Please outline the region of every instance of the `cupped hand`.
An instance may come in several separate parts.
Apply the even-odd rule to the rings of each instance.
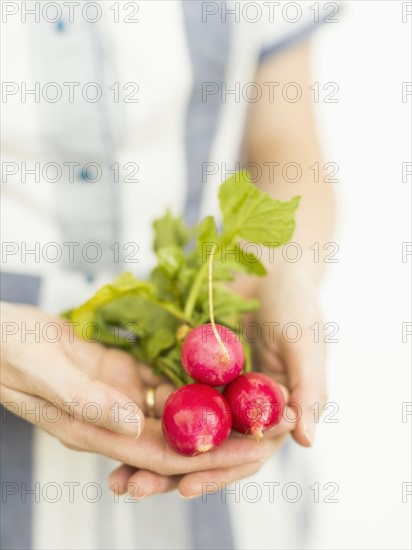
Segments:
[[[69,323],[59,318],[54,318],[33,307],[2,303],[1,401],[6,408],[56,435],[65,442],[64,438],[69,436],[69,429],[64,433],[59,431],[66,421],[71,426],[77,426],[79,442],[85,430],[109,429],[131,437],[139,437],[144,425],[144,416],[136,402],[126,394],[120,377],[116,390],[110,383],[108,377],[117,355],[99,345],[77,339]],[[76,447],[76,438],[74,433],[69,442]],[[53,423],[53,412],[62,419]],[[29,414],[32,405],[35,413]]]
[[[314,412],[322,411],[326,403],[326,354],[324,338],[316,333],[312,328],[322,326],[316,288],[310,277],[299,269],[284,270],[283,276],[278,273],[275,280],[270,275],[259,283],[258,297],[262,306],[255,314],[245,319],[245,328],[249,322],[254,324],[254,330],[249,332],[260,336],[252,344],[254,368],[272,377],[283,386],[287,404],[281,423],[265,433],[260,443],[266,459],[279,450],[290,432],[297,443],[307,447],[313,444],[318,416]],[[178,482],[179,492],[185,496],[201,496],[209,486],[213,492],[218,487],[255,474],[263,464],[258,463],[205,472],[184,475]],[[256,287],[249,286],[247,279],[240,279],[233,285],[235,290],[246,297],[251,297],[250,288],[256,296]],[[246,327],[244,335],[248,334]]]
[[[233,290],[248,298],[258,296],[261,306],[255,314],[245,319],[244,335],[253,334],[254,341],[252,345],[254,369],[259,370],[272,377],[288,390],[287,403],[281,423],[266,433],[260,443],[265,455],[264,461],[281,448],[290,432],[297,443],[306,447],[312,446],[314,440],[318,411],[322,411],[327,401],[326,390],[326,347],[321,333],[322,319],[318,302],[316,285],[303,269],[293,266],[293,269],[278,269],[275,277],[269,275],[257,285],[246,278],[239,278],[233,285]],[[179,491],[186,496],[200,496],[207,487],[204,482],[208,480],[212,489],[255,474],[263,464],[248,464],[210,472],[200,472],[184,476],[178,481]],[[254,327],[248,332],[248,323],[253,323]],[[318,326],[320,334],[315,331]]]
[[[247,439],[241,440],[233,439],[215,451],[194,458],[181,456],[172,451],[164,441],[159,420],[148,418],[145,427],[143,414],[145,389],[148,385],[156,385],[156,412],[160,416],[163,403],[173,387],[159,378],[153,376],[149,368],[139,364],[129,354],[75,338],[70,325],[61,319],[52,317],[32,307],[3,304],[3,313],[1,401],[4,407],[50,433],[71,449],[98,453],[127,464],[140,470],[150,470],[165,485],[170,484],[170,476],[222,468],[261,461],[264,457],[263,449]],[[30,336],[29,329],[35,330]]]
[[[256,362],[262,372],[272,376],[279,382],[287,387],[290,393],[289,406],[295,408],[297,421],[292,434],[295,440],[303,446],[311,446],[314,440],[317,417],[314,411],[322,411],[327,401],[326,388],[326,352],[324,338],[321,332],[322,323],[316,288],[310,278],[300,271],[288,271],[284,278],[278,278],[275,286],[269,277],[261,286],[259,298],[262,306],[252,319],[259,324],[261,335],[254,347]],[[320,329],[318,335],[316,328]]]
[[[180,495],[184,498],[195,498],[207,492],[215,492],[219,488],[255,474],[262,466],[264,462],[280,449],[290,432],[295,429],[297,416],[294,409],[286,406],[280,423],[264,433],[263,439],[258,442],[254,437],[243,435],[233,431],[228,440],[221,446],[212,451],[196,457],[186,458],[180,457],[184,460],[195,461],[209,461],[209,467],[197,469],[182,475],[159,476],[149,468],[145,469],[134,468],[127,464],[123,464],[112,473],[109,479],[109,487],[118,494],[128,493],[135,498],[140,499],[160,493],[178,489]],[[179,456],[166,446],[165,460],[174,460]],[[223,454],[228,461],[224,466],[218,466],[215,458]],[[288,394],[286,388],[282,387],[286,401]],[[249,452],[256,454],[256,459],[251,456]],[[148,419],[145,432],[150,421]]]
[[[260,442],[249,441],[262,452],[262,458],[254,463],[232,464],[222,468],[213,468],[164,479],[147,470],[140,470],[124,465],[111,474],[110,482],[118,493],[129,492],[137,498],[177,488],[182,496],[189,498],[202,495],[209,488],[213,491],[218,487],[255,474],[266,460],[281,448],[290,432],[299,445],[311,446],[314,439],[317,416],[314,411],[322,410],[326,402],[325,347],[322,336],[318,338],[312,328],[318,322],[321,327],[321,315],[319,310],[316,287],[301,269],[284,270],[284,276],[277,274],[276,280],[269,276],[259,283],[258,297],[261,303],[259,311],[245,320],[245,327],[250,323],[257,324],[259,337],[252,345],[255,368],[276,379],[284,388],[287,403],[281,423],[266,433]],[[240,279],[233,285],[235,290],[246,297],[251,297],[251,287],[247,279]],[[232,441],[240,439],[234,432],[230,439],[220,448],[209,454],[221,452]],[[241,435],[243,441],[249,440]]]

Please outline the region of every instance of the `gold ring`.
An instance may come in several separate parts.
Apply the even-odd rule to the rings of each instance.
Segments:
[[[155,409],[155,386],[151,386],[147,388],[145,397],[146,409],[147,415],[152,418],[156,416]]]

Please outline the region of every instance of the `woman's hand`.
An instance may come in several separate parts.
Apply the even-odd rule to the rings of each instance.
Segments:
[[[259,290],[254,286],[250,286],[248,279],[239,279],[234,285],[236,291],[248,298],[257,291],[261,306],[257,313],[246,320],[246,327],[248,322],[253,322],[260,337],[253,346],[254,368],[272,377],[288,389],[284,391],[287,403],[281,423],[265,433],[259,444],[264,454],[263,462],[280,449],[290,432],[298,443],[304,446],[312,446],[315,430],[314,404],[321,412],[326,402],[325,345],[320,337],[316,343],[313,331],[308,328],[321,321],[317,298],[317,291],[312,279],[295,266],[291,269],[284,268],[276,273],[276,280],[270,274],[263,280],[259,281]],[[201,496],[207,489],[213,492],[224,483],[228,484],[253,475],[261,468],[262,462],[188,474],[177,480],[175,484],[183,496]],[[150,479],[146,473],[143,477],[137,472],[130,479],[142,491]]]
[[[228,441],[216,451],[195,457],[183,457],[173,452],[164,441],[159,420],[148,418],[143,432],[144,417],[141,409],[144,405],[145,387],[156,384],[156,406],[159,417],[165,400],[173,387],[152,375],[149,368],[136,362],[131,356],[123,352],[80,340],[74,337],[70,325],[60,318],[52,318],[36,308],[3,304],[2,338],[1,399],[3,405],[13,413],[19,415],[58,438],[64,445],[72,449],[102,454],[141,470],[151,470],[159,485],[156,492],[168,489],[176,480],[173,476],[205,470],[226,468],[241,464],[256,463],[264,459],[263,448],[246,439],[235,439]],[[53,341],[60,329],[61,335]],[[29,334],[28,330],[35,330],[35,334]]]
[[[295,409],[297,417],[297,423],[292,435],[297,442],[304,446],[312,446],[315,434],[315,418],[314,409],[322,411],[326,403],[326,352],[323,338],[316,338],[312,327],[316,322],[321,326],[321,316],[318,303],[316,286],[304,272],[297,269],[286,270],[283,277],[277,277],[275,283],[270,274],[260,287],[259,296],[261,307],[254,319],[260,327],[261,337],[255,344],[256,364],[261,371],[272,376],[279,382],[287,387],[290,393],[289,405]]]
[[[324,378],[323,374],[324,360],[323,347],[312,348],[310,339],[302,338],[297,348],[282,337],[282,324],[293,321],[306,327],[307,321],[311,320],[308,326],[312,325],[318,317],[315,290],[302,284],[287,277],[284,287],[276,287],[276,295],[269,276],[261,286],[260,298],[262,305],[258,314],[246,321],[252,321],[260,327],[261,338],[254,346],[254,369],[263,371],[281,383],[287,405],[280,423],[265,433],[258,445],[254,439],[233,432],[227,443],[213,452],[217,453],[232,441],[248,441],[262,452],[262,459],[254,463],[232,464],[227,467],[198,471],[181,476],[170,477],[166,480],[149,471],[136,469],[124,464],[114,471],[110,477],[109,486],[119,494],[127,492],[138,498],[177,488],[182,496],[189,498],[200,496],[206,491],[215,492],[217,488],[253,475],[260,469],[264,462],[280,449],[291,432],[299,443],[306,446],[310,445],[310,432],[313,421],[313,412],[309,408],[312,403],[312,399],[320,401],[323,408]],[[236,291],[250,298],[251,287],[247,278],[236,282]],[[276,331],[264,329],[272,327],[278,327]],[[292,391],[291,396],[285,386],[290,387]]]
[[[55,432],[62,441],[70,446],[80,446],[82,435],[87,430],[107,429],[134,438],[139,437],[144,425],[144,416],[135,402],[120,389],[115,389],[106,381],[97,376],[98,372],[109,373],[117,354],[98,345],[78,340],[73,333],[73,326],[61,319],[52,317],[33,307],[2,303],[2,355],[1,400],[6,408],[52,433]],[[62,427],[66,420],[70,426],[81,428],[77,434],[70,435],[70,428],[64,431],[54,430],[58,426]],[[52,423],[53,414],[61,416],[61,421]]]
[[[198,497],[207,492],[214,492],[224,484],[228,485],[244,478],[254,475],[262,466],[264,462],[280,449],[289,434],[295,427],[295,410],[287,407],[284,413],[282,421],[276,426],[265,432],[263,439],[258,442],[252,437],[232,432],[231,436],[223,445],[212,451],[196,457],[185,458],[181,456],[182,461],[198,462],[199,467],[201,462],[208,462],[208,468],[198,468],[183,475],[160,476],[149,468],[141,469],[125,464],[113,471],[109,479],[109,487],[118,494],[128,493],[135,498],[141,499],[148,496],[177,489],[183,498],[193,498]],[[179,456],[166,446],[164,458],[167,461],[175,461]],[[225,465],[218,465],[216,459],[222,455],[228,460]],[[148,419],[145,434],[149,423],[154,419]],[[256,458],[252,459],[251,453],[256,453]]]

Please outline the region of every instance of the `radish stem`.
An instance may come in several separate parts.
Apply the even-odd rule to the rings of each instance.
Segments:
[[[206,262],[198,272],[192,286],[185,306],[184,313],[187,319],[190,319],[192,315],[195,308],[196,302],[203,280],[207,267]]]
[[[223,353],[224,357],[224,362],[227,363],[231,360],[228,352],[216,328],[214,319],[213,300],[213,260],[216,249],[216,244],[214,244],[209,259],[209,278],[208,282],[209,286],[209,309],[210,321],[212,328],[213,333]]]

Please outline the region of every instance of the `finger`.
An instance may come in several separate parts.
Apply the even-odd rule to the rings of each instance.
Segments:
[[[170,384],[163,383],[158,386],[154,387],[153,386],[145,387],[142,391],[140,395],[136,402],[141,408],[144,413],[149,416],[154,416],[157,418],[161,418],[163,413],[164,405],[168,397],[176,388]],[[154,405],[149,407],[147,400],[148,394],[149,389],[153,389],[154,393],[153,402],[154,400]]]
[[[175,388],[171,383],[164,383],[164,378],[153,374],[152,368],[142,363],[138,362],[130,355],[122,351],[114,349],[107,349],[104,354],[99,355],[98,359],[93,368],[93,377],[122,392],[135,402],[143,411],[147,413],[146,395],[147,386],[155,386],[155,412],[157,417],[161,417],[163,410],[164,404],[168,396]]]
[[[294,434],[295,441],[305,446],[310,446],[314,438],[315,425],[312,407],[319,403],[320,407],[325,400],[325,345],[322,338],[316,338],[312,330],[314,322],[322,320],[314,286],[310,278],[304,273],[294,271],[280,278],[276,293],[269,289],[265,301],[262,301],[261,318],[267,320],[276,316],[277,324],[269,341],[266,339],[260,342],[269,351],[263,353],[266,365],[281,376],[280,360],[284,365],[287,378],[287,384],[291,392],[290,403],[294,402],[300,417]],[[291,340],[288,334],[283,330],[290,323],[298,327],[297,340]]]
[[[324,346],[321,342],[316,343],[307,337],[302,339],[295,345],[285,346],[285,358],[287,362],[289,379],[290,395],[289,404],[295,407],[298,414],[298,421],[293,436],[297,442],[304,446],[311,446],[314,440],[316,421],[315,410],[322,410],[327,400],[326,395],[325,354]]]
[[[41,394],[46,400],[55,401],[62,409],[71,414],[78,420],[134,437],[139,437],[144,425],[144,416],[137,404],[128,396],[100,380],[91,380],[86,376],[64,355],[55,354],[53,358],[54,376],[49,380],[45,389]],[[107,371],[106,379],[110,378],[109,373],[111,369],[105,368],[105,357],[117,357],[116,353],[101,356],[101,368]],[[123,370],[119,367],[120,381]]]
[[[98,362],[94,365],[93,372],[93,377],[122,392],[132,400],[147,414],[146,394],[147,386],[155,386],[155,413],[157,417],[161,417],[163,410],[164,404],[168,396],[175,388],[171,383],[164,383],[164,377],[154,375],[151,367],[137,361],[130,355],[122,351],[114,349],[107,349],[104,354],[99,356]]]
[[[213,494],[230,484],[250,476],[254,474],[262,467],[262,463],[253,463],[251,464],[243,465],[226,469],[214,470],[207,472],[199,472],[183,476],[178,484],[178,490],[181,497],[188,499],[193,499],[208,494]]]
[[[73,361],[76,366],[92,380],[99,380],[123,393],[141,406],[144,399],[144,381],[141,375],[142,368],[149,369],[149,368],[136,361],[131,355],[123,351],[112,348],[104,348],[98,344],[89,343],[82,340],[76,340],[75,345],[67,345],[65,350],[67,354]]]
[[[316,417],[314,413],[318,406],[322,411],[326,400],[326,358],[325,345],[322,339],[316,341],[311,330],[304,330],[298,342],[292,344],[282,340],[283,354],[287,367],[289,382],[289,388],[291,392],[290,403],[296,408],[299,418],[293,436],[298,443],[304,446],[311,446],[314,440],[316,424]],[[317,306],[313,304],[312,309],[309,305],[307,309],[315,315]]]
[[[136,471],[135,467],[123,464],[111,472],[108,481],[110,490],[111,490],[116,494],[121,495],[127,492],[127,483],[129,479]]]
[[[294,439],[300,444],[304,446],[310,446],[314,443],[315,430],[318,419],[319,412],[322,412],[327,401],[326,392],[326,386],[324,382],[320,381],[315,386],[306,384],[296,386],[291,393],[290,402],[290,406],[296,409],[298,417],[296,428],[293,433]]]
[[[154,374],[153,369],[149,366],[143,363],[138,362],[138,367],[139,373],[144,384],[150,386],[156,386],[160,384],[165,382],[170,383],[170,380],[163,376],[158,375]]]
[[[326,401],[325,349],[324,343],[320,341],[316,342],[310,330],[304,330],[297,342],[291,342],[279,335],[277,342],[277,351],[270,351],[269,346],[262,353],[265,362],[265,366],[273,372],[276,378],[282,382],[286,380],[291,393],[289,400],[289,404],[294,407],[298,416],[296,427],[293,433],[294,439],[303,446],[311,446],[314,440],[316,421],[316,417],[313,409],[319,406],[321,411]],[[282,362],[286,368],[286,372],[282,373],[279,356],[282,357]],[[309,310],[316,314],[315,306],[311,306]],[[272,362],[269,361],[272,352]],[[309,320],[305,325],[310,326]]]
[[[159,419],[162,415],[164,404],[167,398],[175,388],[170,383],[164,384],[164,377],[154,375],[151,367],[137,361],[129,354],[117,349],[104,349],[102,354],[100,347],[81,341],[79,345],[76,364],[83,369],[86,364],[88,378],[99,380],[128,396],[133,401],[147,414],[146,394],[148,386],[155,386],[155,414]]]
[[[8,414],[20,416],[24,420],[33,424],[59,439],[63,444],[69,448],[77,450],[87,450],[81,443],[84,432],[94,428],[90,426],[82,423],[70,416],[54,403],[49,402],[40,397],[27,394],[18,390],[10,388],[2,384],[0,387],[0,400],[2,405],[8,412],[3,414],[2,422],[8,422]],[[74,424],[74,430],[68,429],[70,423]],[[77,436],[69,438],[70,431]]]
[[[132,497],[141,499],[147,496],[151,496],[155,494],[167,492],[176,489],[182,476],[162,476],[148,470],[139,470],[128,465],[123,464],[113,471],[109,477],[109,488],[115,493],[121,495],[128,492]]]
[[[12,413],[20,416],[25,420],[31,422],[58,438],[67,447],[79,450],[98,452],[111,456],[108,452],[101,452],[109,445],[115,445],[118,441],[126,442],[130,440],[129,434],[124,435],[99,426],[95,423],[86,423],[74,415],[68,413],[55,402],[49,402],[39,396],[35,396],[1,385],[1,403]],[[138,439],[133,437],[132,441]],[[104,434],[110,437],[105,438]]]
[[[181,476],[166,476],[158,474],[148,470],[143,470],[141,469],[136,471],[130,477],[126,484],[126,488],[131,497],[140,500],[148,496],[152,496],[156,494],[168,492],[177,488]]]
[[[131,438],[94,425],[81,422],[55,405],[37,397],[3,387],[2,392],[2,399],[6,402],[13,403],[14,408],[13,412],[22,416],[23,404],[28,411],[39,410],[38,419],[29,414],[26,419],[44,429],[57,438],[70,448],[97,453],[137,468],[153,471],[162,475],[177,475],[202,470],[206,470],[230,467],[234,465],[256,462],[264,460],[264,446],[247,439],[230,439],[213,451],[193,457],[185,457],[174,452],[164,441],[160,420],[147,419],[146,427],[139,439]]]
[[[105,348],[98,344],[88,342],[78,339],[73,347],[72,342],[64,345],[66,354],[70,357],[75,365],[91,379],[97,379],[109,385],[128,396],[142,407],[144,400],[145,387],[150,385],[155,386],[165,381],[164,377],[154,375],[152,368],[138,361],[128,353],[114,348]]]
[[[285,405],[282,416],[281,421],[276,425],[263,432],[263,439],[280,437],[282,435],[286,435],[294,431],[296,428],[298,416],[294,408],[287,405]]]
[[[263,451],[255,441],[244,439],[228,439],[224,444],[209,452],[198,455],[194,457],[186,457],[175,452],[165,443],[162,433],[160,421],[153,419],[147,419],[145,432],[137,443],[140,449],[147,445],[152,447],[150,456],[146,456],[146,452],[142,454],[142,467],[166,475],[176,475],[199,470],[207,470],[263,460]],[[157,450],[154,461],[154,455],[153,450],[155,446]],[[125,460],[126,463],[133,463],[128,460]]]
[[[91,379],[97,379],[121,392],[129,398],[141,406],[144,392],[144,385],[140,375],[140,366],[131,355],[119,350],[113,349],[107,349],[103,355],[101,355],[95,366],[94,373]]]
[[[201,472],[197,472],[183,476],[178,486],[179,494],[185,498],[195,498],[208,493],[214,493],[235,482],[255,474],[262,467],[262,462],[246,464],[224,468]],[[279,449],[284,442],[287,436],[283,435],[276,438],[269,439],[265,442],[262,440],[259,444],[265,447],[265,452],[268,457]]]
[[[256,361],[258,370],[266,374],[274,377],[277,381],[285,386],[288,382],[286,367],[277,351],[271,347],[269,347],[263,343],[259,342],[257,348],[257,361]]]
[[[13,368],[7,370],[9,374],[5,384],[28,395],[36,395],[48,402],[54,403],[78,420],[83,422],[110,429],[134,437],[138,437],[144,427],[144,417],[138,406],[124,394],[99,381],[91,380],[75,366],[59,347],[49,348],[47,356],[42,353],[33,352],[30,356],[30,360],[26,357],[17,354]]]
[[[154,403],[156,417],[161,419],[165,403],[170,394],[175,390],[175,387],[170,384],[162,384],[155,388]]]

